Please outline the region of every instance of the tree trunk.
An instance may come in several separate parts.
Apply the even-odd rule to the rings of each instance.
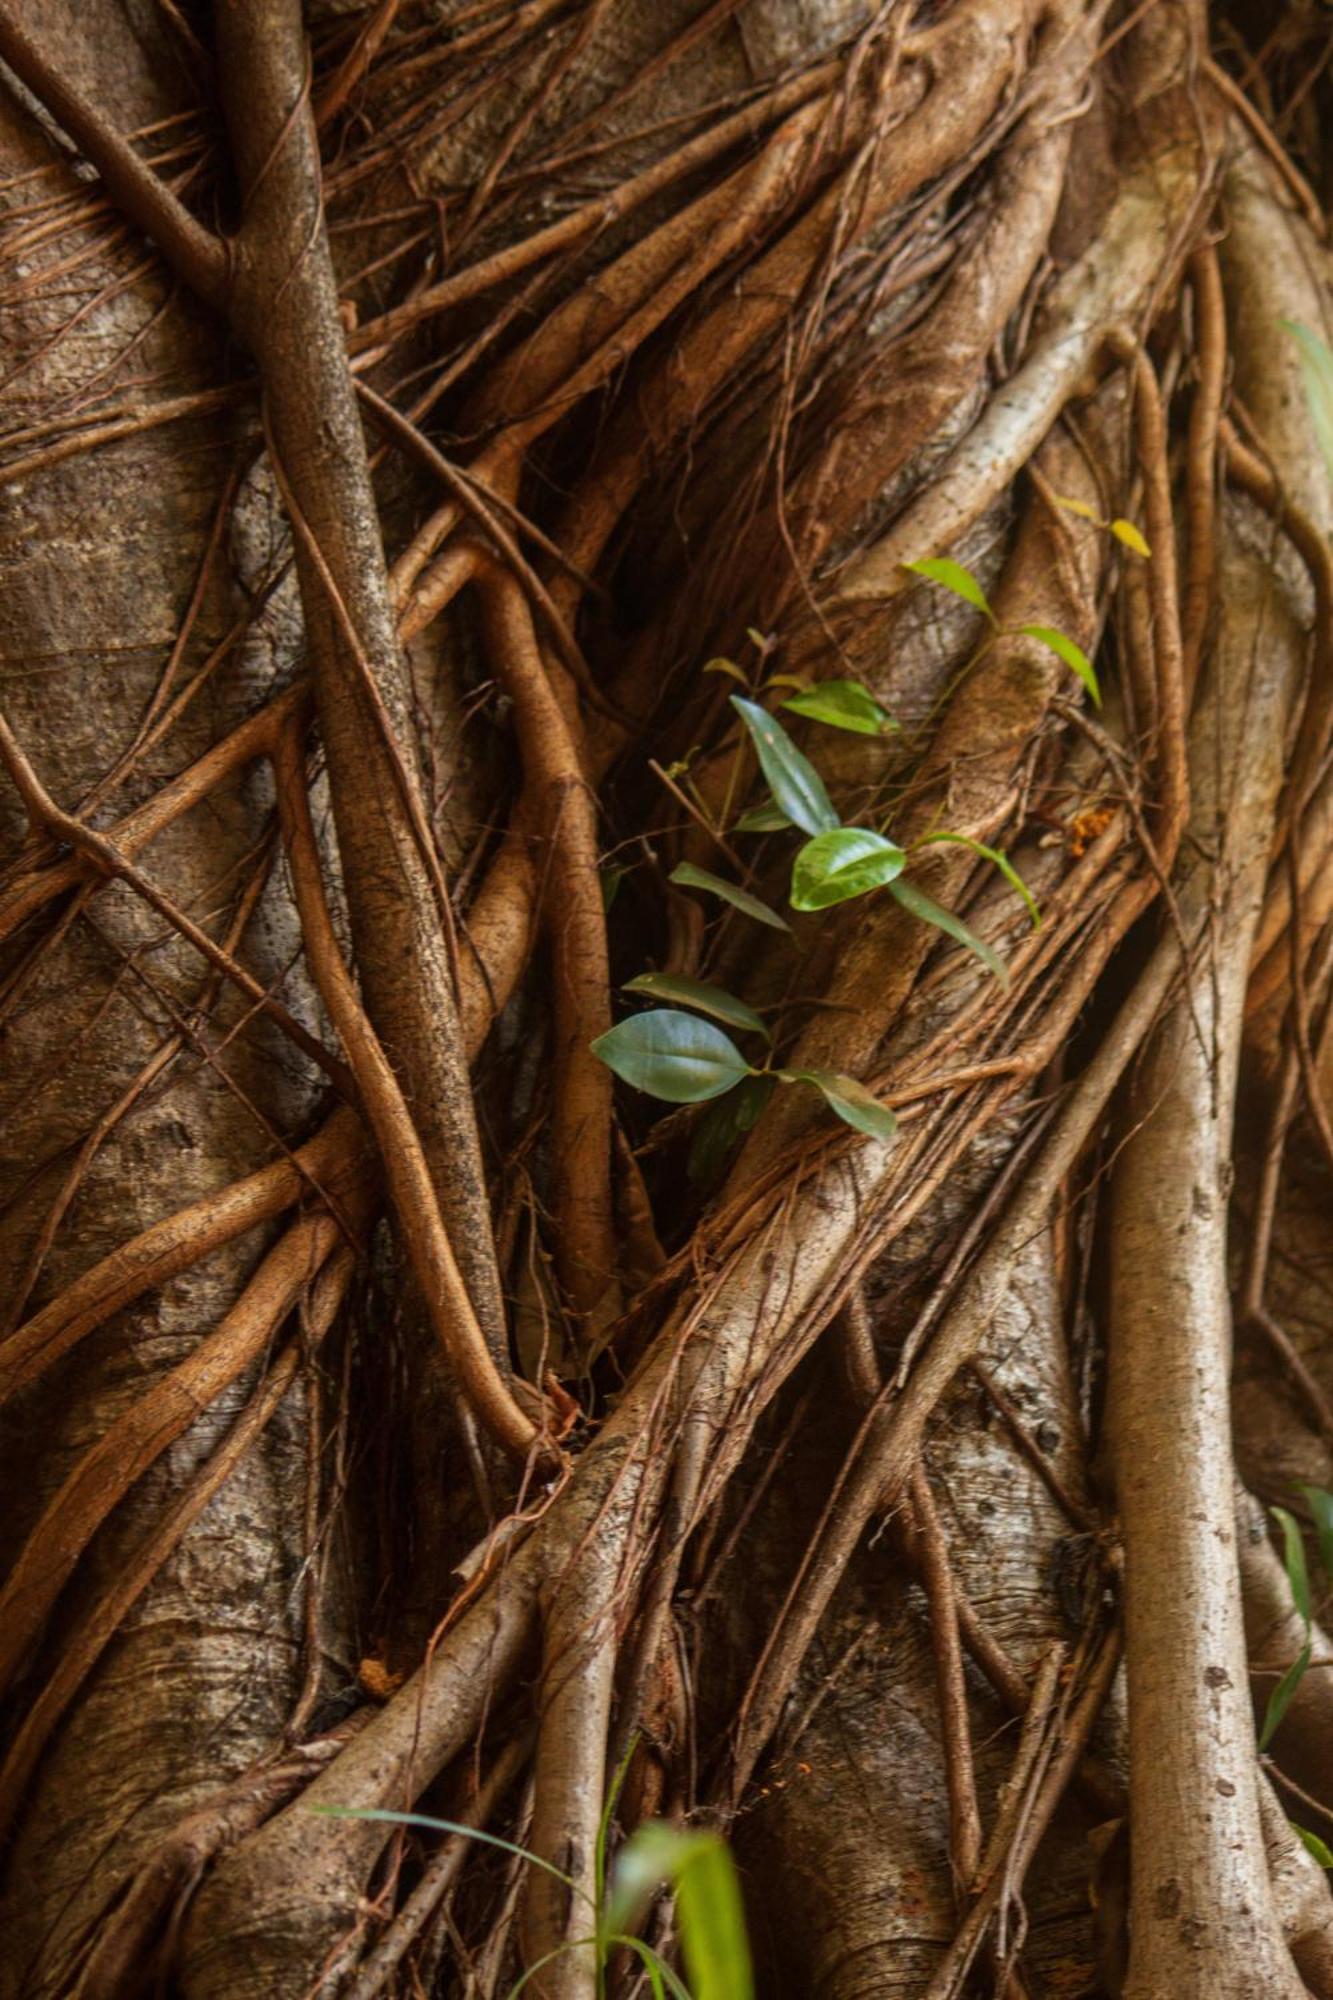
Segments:
[[[1333,1448],[1333,1319],[1323,1238],[1333,1147],[1325,1026],[1333,977],[1333,444],[1311,354],[1333,330],[1327,24],[1312,0],[1272,21],[1240,0],[766,0],[134,7],[0,2],[0,218],[7,345],[0,414],[3,1151],[0,1495],[4,2000],[464,1994],[586,2000],[647,1991],[644,1949],[688,1969],[666,1894],[603,1966],[590,1933],[604,1865],[651,1819],[723,1831],[740,1866],[757,1991],[783,1996],[1333,1995],[1333,1910],[1313,1840],[1333,1841],[1322,1506]],[[694,1070],[626,1067],[607,1031],[653,1007],[727,1029],[743,1082],[709,1101]],[[797,894],[834,824],[853,828],[878,880]],[[501,1846],[396,1821],[413,1810],[481,1829]]]

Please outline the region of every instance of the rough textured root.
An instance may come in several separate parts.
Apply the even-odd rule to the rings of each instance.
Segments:
[[[529,6],[464,12],[443,34],[394,7],[322,29],[313,88],[296,0],[220,9],[218,48],[242,213],[226,253],[114,129],[129,121],[111,85],[79,96],[0,21],[11,56],[102,176],[62,209],[0,178],[67,283],[119,202],[258,362],[267,453],[210,501],[205,576],[239,481],[269,490],[279,568],[293,560],[337,847],[320,845],[323,771],[306,753],[307,689],[229,691],[220,741],[174,683],[205,587],[199,584],[132,739],[46,778],[20,676],[2,748],[30,828],[0,893],[0,932],[37,916],[5,994],[7,1030],[61,983],[98,996],[72,1045],[115,1039],[130,995],[152,1014],[127,1074],[103,1060],[2,1216],[48,1290],[0,1352],[3,1394],[77,1403],[21,1524],[0,1661],[32,1685],[0,1782],[23,1858],[58,1856],[20,1945],[18,1982],[103,2000],[148,1966],[189,2000],[471,1986],[501,1993],[526,1964],[545,2000],[594,2000],[581,1905],[547,1875],[312,1807],[437,1807],[487,1818],[590,1889],[609,1770],[638,1732],[613,1838],[647,1813],[728,1819],[770,1907],[750,1911],[775,1995],[948,1997],[985,1973],[1007,2000],[1086,1984],[1086,1830],[1124,1817],[1118,1554],[1088,1463],[1109,1272],[1112,1442],[1125,1526],[1131,1813],[1099,1863],[1098,1977],[1117,1991],[1131,1884],[1129,1994],[1330,1991],[1330,1899],[1255,1761],[1252,1709],[1303,1637],[1262,1513],[1232,1537],[1226,1217],[1247,973],[1257,1085],[1274,1082],[1240,1308],[1330,1433],[1326,1303],[1286,1332],[1290,1186],[1326,1133],[1329,499],[1308,438],[1293,353],[1273,361],[1273,309],[1319,323],[1326,275],[1289,202],[1304,198],[1254,113],[1203,51],[1207,9],[956,0],[914,25],[907,10],[807,9],[789,72],[778,9]],[[818,746],[839,807],[913,845],[940,828],[1011,848],[1044,913],[1030,932],[1010,888],[961,845],[915,850],[911,873],[1002,953],[1005,987],[882,896],[772,948],[730,916],[668,928],[655,895],[602,907],[601,840],[651,881],[699,832],[767,896],[790,852],[732,840],[741,776],[723,685],[687,677],[750,622],[764,641],[752,673],[862,674],[905,725],[895,740]],[[852,1070],[899,1112],[897,1141],[865,1143],[785,1092],[708,1201],[681,1171],[696,1112],[656,1117],[589,1055],[625,963],[660,962],[735,982],[767,1010],[782,1063]],[[172,1618],[217,1506],[227,1535],[250,1508],[276,1576],[231,1688],[267,1677],[214,1772],[186,1758],[114,1793],[114,1828],[61,1821],[79,1755]],[[257,1102],[240,1057],[297,1043],[356,1104],[267,1167],[252,1143],[203,1188],[107,1210],[139,1114],[188,1048],[227,1110]],[[287,925],[277,951],[189,860],[242,798],[271,818],[271,765],[291,867],[253,893]],[[1274,1744],[1283,1800],[1325,1796],[1327,1676],[1309,1676]],[[905,586],[900,560],[952,550],[983,573],[1003,630],[980,650],[971,612]],[[21,479],[86,478],[94,460],[42,410],[15,435]],[[191,1304],[183,1337],[128,1380],[152,1294],[179,1282]],[[1057,628],[1096,656],[1107,707],[1091,712],[1025,623]],[[374,1708],[290,1758],[274,1746],[349,1698],[354,1663]],[[1059,502],[1143,520],[1154,556],[1136,564]],[[511,1514],[473,1413],[534,1473]],[[1257,1452],[1263,1497],[1324,1467]],[[203,949],[212,974],[191,1014],[170,975]],[[358,1265],[383,1180],[398,1231]],[[326,1646],[321,1620],[350,1588],[363,1620]],[[1231,163],[1216,251],[1208,209],[1224,138]],[[337,1308],[362,1269],[371,1338]],[[309,1089],[262,1131],[310,1131]],[[373,492],[361,417],[387,439]],[[1316,667],[1298,696],[1311,583]],[[247,1273],[244,1234],[283,1219]],[[541,927],[552,976],[524,979]],[[595,1315],[583,1349],[559,1305]]]

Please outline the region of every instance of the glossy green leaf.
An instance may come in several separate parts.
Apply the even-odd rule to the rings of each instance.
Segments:
[[[1018,628],[1021,634],[1032,638],[1051,649],[1075,674],[1089,691],[1095,704],[1101,705],[1100,687],[1096,673],[1089,658],[1077,644],[1057,629],[1038,625],[1028,625]]]
[[[1259,1750],[1264,1751],[1279,1727],[1304,1675],[1310,1664],[1312,1655],[1312,1644],[1308,1639],[1300,1653],[1284,1674],[1269,1698],[1259,1739]]]
[[[804,911],[819,910],[859,896],[892,882],[901,872],[907,858],[902,849],[872,829],[844,827],[818,834],[799,849],[794,861],[790,895],[791,906]]]
[[[994,613],[982,588],[972,573],[959,563],[947,558],[930,558],[903,564],[903,568],[942,586],[980,610],[993,625],[995,621]]]
[[[745,724],[755,747],[762,771],[775,802],[798,827],[811,834],[840,826],[840,822],[817,770],[799,750],[778,720],[755,702],[733,695],[730,702]]]
[[[1284,1565],[1294,1604],[1304,1623],[1309,1626],[1312,1616],[1311,1593],[1304,1545],[1299,1524],[1287,1509],[1276,1506],[1269,1510],[1282,1531],[1284,1550]]]
[[[753,1128],[776,1087],[776,1078],[770,1073],[750,1075],[723,1097],[708,1105],[696,1122],[687,1159],[687,1176],[694,1185],[708,1191],[716,1186],[739,1140]]]
[[[1282,320],[1281,324],[1298,344],[1312,422],[1329,474],[1333,479],[1333,350],[1310,329],[1297,322]]]
[[[786,710],[849,732],[877,736],[896,727],[888,714],[860,681],[849,679],[824,680],[789,697],[780,704]]]
[[[741,832],[760,833],[786,830],[792,827],[793,823],[786,813],[774,803],[769,801],[750,808],[736,821],[736,830]]]
[[[657,1886],[666,1881],[672,1886],[683,1957],[693,2000],[753,2000],[753,1979],[738,1878],[730,1852],[718,1835],[678,1829],[658,1821],[642,1825],[626,1844],[618,1860],[608,1915],[610,1929],[628,1931]]]
[[[1142,558],[1150,558],[1151,554],[1150,546],[1140,530],[1135,524],[1123,518],[1115,518],[1109,524],[1110,532],[1125,546]]]
[[[719,876],[688,862],[681,862],[673,869],[669,879],[679,886],[696,888],[716,896],[745,914],[771,927],[783,930],[790,928],[783,917],[749,892]]]
[[[1321,1563],[1326,1575],[1333,1581],[1333,1492],[1307,1484],[1299,1487],[1311,1510]]]
[[[1292,1828],[1306,1849],[1323,1869],[1333,1869],[1333,1849],[1317,1834],[1291,1821]]]
[[[843,1121],[868,1136],[883,1140],[893,1137],[897,1129],[897,1120],[893,1112],[885,1106],[862,1084],[850,1076],[822,1070],[782,1070],[777,1073],[783,1081],[807,1083],[819,1090],[828,1104]]]
[[[971,952],[1006,986],[1009,978],[1007,967],[994,950],[975,935],[959,917],[936,903],[913,884],[903,878],[891,884],[891,893],[909,913],[934,926]]]
[[[750,1066],[727,1035],[699,1016],[672,1009],[652,1009],[624,1020],[592,1042],[591,1049],[621,1079],[655,1097],[671,1103],[696,1103],[722,1095],[750,1073]]]
[[[941,831],[925,837],[920,845],[947,844],[958,844],[994,865],[1024,902],[1029,912],[1034,930],[1040,928],[1041,918],[1038,904],[1018,871],[1002,852],[968,836],[947,831]]]
[[[771,1040],[770,1031],[761,1017],[743,1001],[717,986],[681,975],[646,972],[625,983],[624,990],[687,1006],[742,1030],[754,1031]]]

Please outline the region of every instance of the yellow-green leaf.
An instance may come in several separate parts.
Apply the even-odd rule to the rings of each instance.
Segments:
[[[1092,664],[1081,648],[1065,634],[1057,629],[1038,625],[1027,625],[1017,629],[1021,635],[1032,638],[1052,650],[1076,675],[1088,689],[1096,705],[1100,706],[1101,700],[1098,680]]]
[[[929,558],[903,564],[903,568],[940,585],[979,609],[994,624],[994,614],[985,593],[975,577],[962,565],[948,558]]]
[[[1139,528],[1126,519],[1116,518],[1109,523],[1110,532],[1124,545],[1142,558],[1151,558],[1151,548]]]

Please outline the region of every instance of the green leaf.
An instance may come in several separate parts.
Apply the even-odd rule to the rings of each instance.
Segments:
[[[748,678],[734,662],[720,656],[710,659],[701,670],[706,674],[721,674],[731,677],[744,687],[749,687]]]
[[[949,590],[981,611],[991,623],[995,623],[994,613],[982,588],[972,573],[959,563],[947,558],[930,558],[901,565],[907,570],[930,580]]]
[[[1002,852],[963,834],[946,831],[941,831],[925,837],[919,845],[948,844],[962,845],[978,856],[991,862],[1001,873],[1024,902],[1029,912],[1034,930],[1040,928],[1041,916],[1037,902],[1016,868]]]
[[[1331,478],[1333,476],[1333,352],[1325,342],[1310,329],[1297,322],[1283,320],[1279,323],[1298,343],[1306,392],[1315,434]]]
[[[1315,1486],[1306,1484],[1299,1487],[1311,1510],[1318,1545],[1321,1564],[1327,1576],[1333,1580],[1333,1493]]]
[[[798,749],[780,723],[758,704],[739,696],[731,696],[730,700],[751,735],[764,776],[776,803],[801,829],[811,834],[838,827],[840,822],[817,771]]]
[[[802,846],[795,857],[790,894],[791,906],[804,911],[817,910],[852,899],[893,881],[905,865],[905,852],[885,837],[868,828],[844,827],[818,834]]]
[[[687,1159],[687,1176],[693,1184],[706,1190],[716,1186],[739,1139],[753,1128],[777,1085],[772,1073],[750,1075],[725,1096],[710,1104],[696,1122]]]
[[[630,871],[624,868],[609,865],[600,871],[600,876],[603,910],[604,914],[609,914],[623,881]]]
[[[808,1083],[820,1091],[827,1103],[843,1121],[868,1136],[883,1140],[893,1137],[897,1130],[897,1120],[893,1112],[885,1106],[862,1084],[850,1076],[822,1070],[783,1070],[776,1073],[783,1081]]]
[[[1124,545],[1142,558],[1151,558],[1151,548],[1142,533],[1132,522],[1122,518],[1115,518],[1109,524],[1110,532]]]
[[[891,884],[891,893],[909,913],[936,927],[978,957],[1002,984],[1007,986],[1009,977],[1007,968],[996,952],[981,940],[954,914],[936,903],[909,881],[902,879]]]
[[[1282,1531],[1284,1546],[1284,1564],[1295,1607],[1308,1629],[1312,1617],[1311,1596],[1304,1545],[1299,1524],[1287,1509],[1275,1506],[1269,1510]]]
[[[1017,629],[1021,635],[1030,637],[1045,645],[1057,655],[1083,683],[1097,705],[1102,705],[1098,678],[1090,660],[1079,646],[1058,629],[1037,625],[1026,625]]]
[[[478,1828],[452,1820],[409,1812],[333,1805],[315,1805],[305,1809],[321,1816],[361,1819],[429,1829],[472,1839],[515,1856],[553,1876],[586,1903],[592,1900],[573,1878],[528,1849]]]
[[[626,1019],[593,1041],[590,1048],[618,1077],[653,1096],[672,1103],[698,1103],[721,1095],[750,1073],[750,1066],[727,1035],[704,1019],[674,1009],[653,1009]]]
[[[739,1884],[733,1860],[723,1841],[714,1834],[680,1830],[660,1822],[648,1822],[635,1832],[619,1856],[607,1919],[609,1929],[620,1933],[630,1929],[655,1889],[665,1880],[672,1884],[682,1951],[693,2000],[752,2000],[753,1982]]]
[[[623,990],[681,1004],[725,1022],[738,1029],[756,1032],[771,1040],[770,1030],[760,1016],[744,1002],[719,987],[681,975],[646,972],[625,983]]]
[[[1300,1653],[1285,1673],[1269,1698],[1259,1739],[1259,1750],[1264,1752],[1279,1726],[1311,1661],[1312,1645],[1308,1639]]]
[[[736,830],[742,832],[760,833],[787,830],[794,824],[787,814],[770,801],[748,809],[736,822]]]
[[[745,914],[774,928],[786,931],[790,928],[783,917],[749,892],[718,876],[689,862],[681,862],[673,869],[669,879],[680,886],[697,888],[718,897]]]
[[[788,697],[780,705],[785,709],[800,715],[852,733],[879,735],[897,726],[862,682],[851,679],[835,679],[823,681]]]
[[[1333,1851],[1320,1836],[1294,1822],[1290,1822],[1294,1831],[1304,1846],[1320,1866],[1326,1869],[1333,1869]]]

